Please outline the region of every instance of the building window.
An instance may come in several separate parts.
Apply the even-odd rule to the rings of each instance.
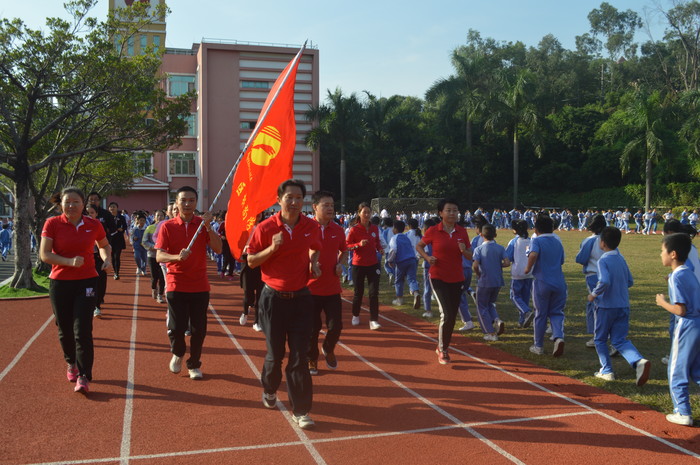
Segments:
[[[242,121],[240,124],[240,128],[243,129],[254,129],[257,123],[256,121]]]
[[[115,50],[118,52],[116,53],[121,53],[121,49],[122,45],[121,41],[121,37],[119,34],[115,34],[114,38],[114,42]]]
[[[270,82],[266,81],[241,81],[241,86],[242,88],[265,89],[269,89],[273,86]]]
[[[152,153],[148,152],[133,153],[133,171],[135,176],[151,175],[153,172]]]
[[[195,90],[195,75],[171,75],[168,79],[168,96],[173,97],[179,96],[191,91]]]
[[[161,44],[161,37],[157,35],[152,37],[154,38],[152,39],[153,43],[154,51],[157,52],[158,52]]]
[[[145,35],[140,35],[140,52],[142,55],[146,53],[147,45],[147,36]]]
[[[172,176],[195,176],[196,174],[195,166],[196,156],[196,152],[169,152],[169,174]]]
[[[197,137],[197,127],[196,114],[190,114],[184,118],[187,124],[187,130],[185,134],[185,136],[192,137]]]
[[[127,43],[127,55],[129,56],[133,56],[134,54],[134,47],[135,41],[133,36],[132,36],[128,38]]]

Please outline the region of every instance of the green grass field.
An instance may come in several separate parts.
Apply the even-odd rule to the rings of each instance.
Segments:
[[[16,289],[12,288],[8,285],[0,286],[0,299],[7,298],[21,298],[43,296],[47,295],[49,291],[49,282],[48,273],[40,273],[35,270],[33,272],[34,279],[39,288],[38,290],[20,289]]]
[[[672,404],[668,389],[666,366],[661,363],[661,358],[668,353],[670,346],[668,331],[669,314],[655,304],[655,294],[661,293],[667,294],[666,276],[671,270],[662,266],[659,256],[662,236],[623,235],[620,250],[627,260],[634,279],[634,285],[630,290],[631,317],[629,337],[644,357],[652,362],[650,381],[642,388],[635,386],[635,372],[621,356],[613,357],[613,364],[617,380],[608,383],[593,376],[600,366],[595,350],[584,345],[592,336],[585,333],[585,308],[587,292],[582,269],[574,260],[581,242],[589,233],[564,231],[559,233],[565,248],[566,256],[564,271],[568,286],[565,329],[566,339],[565,355],[560,358],[551,358],[552,343],[547,339],[545,345],[545,355],[538,356],[528,352],[532,341],[532,329],[521,329],[517,327],[518,313],[509,298],[510,274],[509,269],[504,270],[505,285],[500,292],[497,306],[499,315],[506,323],[506,331],[494,345],[500,349],[589,384],[597,386],[663,412],[672,412]],[[383,274],[379,301],[389,306],[396,295],[393,288]],[[497,242],[505,246],[513,236],[510,230],[498,230]],[[401,309],[406,313],[421,317],[423,309],[413,310],[409,297]],[[461,336],[482,340],[483,334],[475,320],[476,328]],[[691,402],[695,412],[700,411],[700,399],[695,394]],[[470,299],[470,310],[476,321],[475,307]],[[419,282],[422,286],[422,266],[419,266]],[[691,386],[691,393],[698,394],[697,386]],[[437,306],[433,305],[433,314],[438,315]],[[456,329],[462,326],[459,317]],[[475,230],[468,230],[471,238]],[[433,322],[437,325],[438,318],[434,317]]]

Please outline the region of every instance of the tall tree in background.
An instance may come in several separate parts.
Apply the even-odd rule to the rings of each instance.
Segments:
[[[189,114],[191,94],[170,101],[159,86],[160,57],[152,51],[136,57],[128,57],[122,54],[126,41],[151,21],[144,6],[139,4],[124,14],[129,24],[112,17],[103,23],[87,16],[98,0],[72,0],[65,5],[71,19],[48,18],[45,31],[29,29],[20,19],[0,20],[0,172],[5,185],[12,189],[14,200],[16,251],[15,272],[10,286],[17,288],[34,288],[30,252],[30,231],[33,223],[40,229],[43,217],[32,218],[32,193],[42,193],[42,188],[68,180],[71,173],[89,172],[90,166],[111,154],[116,157],[142,150],[160,150],[179,141],[186,128],[184,117]],[[34,198],[34,205],[45,205],[47,198]],[[124,41],[115,44],[114,37],[120,37]],[[162,7],[156,14],[165,15]]]
[[[311,109],[306,114],[307,120],[318,122],[316,126],[308,133],[306,140],[307,145],[313,149],[318,149],[324,136],[332,138],[339,148],[340,154],[340,193],[341,211],[346,211],[346,152],[350,144],[361,139],[363,132],[363,108],[355,93],[345,96],[339,87],[333,93],[328,89],[327,103]]]

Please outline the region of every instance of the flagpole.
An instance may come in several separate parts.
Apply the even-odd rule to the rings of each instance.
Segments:
[[[307,39],[292,61],[292,65],[288,69],[265,111],[260,117],[254,129],[246,143],[233,167],[230,171],[220,189],[212,202],[208,211],[212,211],[227,185],[235,173],[237,168],[251,143],[257,135],[263,126],[263,123],[278,96],[280,91],[284,86],[291,72],[295,67],[297,62],[299,61],[309,39]],[[189,252],[199,234],[204,224],[202,221],[197,229],[187,248]]]

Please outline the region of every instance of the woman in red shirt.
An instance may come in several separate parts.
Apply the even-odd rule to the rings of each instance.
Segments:
[[[459,217],[459,207],[456,201],[448,199],[443,199],[438,202],[437,208],[442,222],[429,228],[416,246],[416,250],[430,265],[429,270],[431,285],[439,306],[440,316],[437,353],[439,364],[448,364],[450,360],[448,350],[453,332],[460,300],[463,291],[464,277],[462,266],[462,256],[470,260],[472,256],[471,246],[468,235],[465,229],[457,224]],[[428,255],[425,251],[425,246],[432,244],[432,255]]]
[[[50,298],[58,328],[59,341],[63,350],[64,358],[68,365],[66,375],[69,381],[77,383],[73,391],[86,394],[89,390],[89,382],[92,378],[92,368],[94,357],[94,349],[92,335],[93,311],[96,305],[97,293],[97,273],[94,260],[93,249],[96,243],[103,262],[102,269],[108,272],[111,268],[111,248],[106,237],[105,231],[100,221],[83,215],[85,207],[85,194],[75,187],[67,187],[52,200],[61,207],[62,214],[47,220],[44,225],[40,247],[40,257],[43,262],[53,265],[50,277]]]
[[[370,314],[370,330],[377,330],[382,326],[378,323],[379,303],[379,287],[380,271],[378,257],[383,251],[380,243],[378,226],[370,224],[371,212],[369,205],[363,202],[358,207],[358,223],[351,228],[347,236],[347,249],[353,251],[352,266],[354,289],[354,293],[352,309],[352,325],[356,326],[360,324],[359,314],[364,292],[364,282],[367,278],[369,290]]]

